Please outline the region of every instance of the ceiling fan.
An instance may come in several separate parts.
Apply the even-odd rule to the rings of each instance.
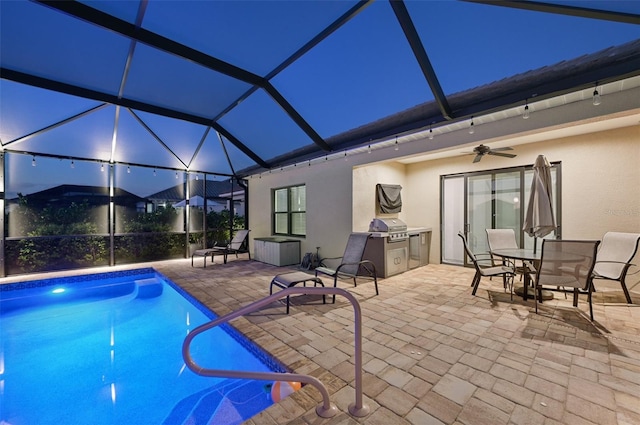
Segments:
[[[468,153],[476,155],[472,163],[476,163],[480,161],[484,155],[492,155],[513,158],[517,156],[515,154],[503,153],[501,152],[505,151],[514,150],[510,147],[506,147],[498,148],[493,149],[485,145],[481,144],[474,148],[472,153]]]

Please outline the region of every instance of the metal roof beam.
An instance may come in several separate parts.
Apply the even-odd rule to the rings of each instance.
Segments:
[[[18,138],[14,140],[9,141],[2,146],[6,147],[10,145],[21,143],[28,140],[34,137],[73,121],[84,116],[91,114],[96,111],[100,110],[108,106],[105,102],[80,113],[74,115],[50,125]]]
[[[326,151],[331,151],[331,148],[324,140],[288,102],[267,80],[265,86],[265,90],[283,109],[292,119],[312,140],[316,144]]]
[[[119,33],[129,38],[196,63],[213,70],[245,82],[252,85],[264,88],[299,127],[318,145],[325,150],[332,150],[318,134],[267,80],[255,74],[155,33],[78,2],[65,2],[45,0],[38,0],[39,2],[57,10],[61,11],[96,25]],[[228,139],[234,143],[232,139]]]
[[[318,44],[345,24],[368,6],[373,3],[373,0],[361,0],[337,19],[314,37],[308,42],[284,61],[268,74],[265,78],[270,80]]]
[[[403,1],[401,0],[389,0],[390,4],[403,31],[409,43],[421,69],[430,87],[436,101],[444,118],[448,120],[453,118],[452,112],[438,79],[415,27]]]
[[[261,166],[265,168],[269,167],[268,163],[261,158],[239,140],[232,135],[216,122],[212,123],[211,119],[166,108],[157,106],[142,102],[116,96],[106,93],[80,87],[73,85],[28,74],[2,67],[0,67],[0,74],[2,78],[29,85],[85,98],[96,100],[172,118],[178,119],[206,126],[210,126],[219,131],[240,150]]]
[[[261,85],[263,79],[259,76],[236,66],[150,31],[76,1],[65,1],[37,0],[37,2],[93,24],[116,32],[126,37],[143,43],[158,49],[189,60],[216,71],[253,85]]]
[[[520,9],[564,15],[623,23],[640,25],[640,15],[636,14],[589,8],[535,1],[513,0],[503,0],[499,1],[491,0],[460,0],[467,2],[485,4],[495,6],[516,8]]]
[[[133,117],[137,120],[139,124],[145,128],[145,129],[159,144],[185,167],[185,169],[188,168],[187,164],[158,136],[132,109],[127,109]]]

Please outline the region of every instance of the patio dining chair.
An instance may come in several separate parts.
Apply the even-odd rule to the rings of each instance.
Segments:
[[[483,253],[475,254],[471,249],[465,234],[459,230],[458,235],[462,240],[465,252],[472,262],[476,271],[473,279],[471,285],[473,289],[471,294],[475,296],[482,277],[488,277],[499,276],[503,278],[503,284],[506,290],[507,285],[509,286],[511,299],[513,299],[513,278],[515,275],[515,265],[511,260],[505,259],[505,264],[493,266],[493,259],[490,253]],[[488,263],[488,265],[484,265],[481,263]]]
[[[370,235],[366,233],[351,233],[349,237],[342,257],[324,258],[323,262],[329,261],[330,265],[332,260],[341,260],[339,265],[335,269],[324,266],[318,267],[314,270],[316,278],[320,274],[332,277],[334,281],[334,287],[337,287],[338,278],[348,278],[353,279],[354,286],[357,286],[356,277],[363,277],[372,278],[375,286],[376,294],[379,296],[377,280],[377,275],[374,263],[369,260],[363,259],[366,245]],[[335,303],[335,293],[332,302]]]
[[[601,241],[571,240],[559,240],[543,239],[542,251],[540,263],[537,268],[529,262],[525,262],[534,283],[535,312],[538,313],[538,304],[543,286],[573,288],[573,306],[577,308],[579,291],[586,291],[589,305],[590,320],[593,321],[592,295],[593,289],[593,271],[596,259],[597,247]]]
[[[515,230],[508,228],[510,229],[486,229],[487,239],[490,251],[498,249],[518,249],[519,247],[516,238]],[[519,274],[521,279],[525,270],[524,265],[520,262],[516,264],[516,273]],[[492,254],[492,265],[495,266],[503,264],[503,259]]]
[[[627,287],[625,281],[629,268],[635,264],[630,263],[637,253],[640,238],[640,234],[634,233],[607,232],[604,236],[596,257],[596,261],[593,272],[593,279],[620,281],[627,303],[633,304]]]

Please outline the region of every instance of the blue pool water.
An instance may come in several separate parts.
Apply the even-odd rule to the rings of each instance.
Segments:
[[[185,367],[181,354],[182,342],[189,331],[216,316],[170,281],[151,268],[140,270],[0,285],[0,423],[13,425],[34,424],[238,424],[273,404],[263,381],[248,381],[200,377]],[[191,352],[197,363],[209,368],[262,371],[285,371],[280,364],[230,327],[226,326],[213,329],[194,339]]]

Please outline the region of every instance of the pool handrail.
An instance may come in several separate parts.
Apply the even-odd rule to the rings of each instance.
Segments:
[[[187,367],[198,375],[213,377],[282,381],[307,383],[313,385],[320,393],[323,399],[322,403],[315,408],[317,415],[324,418],[333,417],[337,412],[337,408],[330,400],[329,394],[323,383],[315,377],[301,374],[287,373],[238,371],[204,368],[196,363],[190,355],[190,345],[193,339],[198,335],[221,324],[255,311],[277,300],[290,295],[342,295],[350,301],[354,309],[355,381],[355,402],[349,405],[349,413],[356,417],[363,417],[369,414],[369,407],[363,404],[362,377],[362,317],[360,305],[355,297],[349,292],[343,289],[334,287],[290,287],[261,299],[219,318],[201,325],[189,332],[183,343],[182,350],[182,355]]]

